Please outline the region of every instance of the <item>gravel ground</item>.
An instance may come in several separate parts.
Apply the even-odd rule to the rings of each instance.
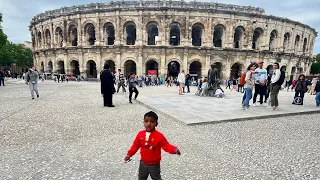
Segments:
[[[143,130],[143,115],[149,110],[138,104],[130,104],[123,94],[114,95],[115,108],[106,108],[102,106],[102,98],[99,94],[99,84],[93,83],[80,83],[58,84],[44,82],[39,85],[40,99],[31,100],[27,86],[20,84],[9,84],[5,87],[0,87],[1,98],[0,109],[0,179],[105,179],[109,180],[136,179],[140,156],[138,152],[128,164],[123,163],[123,159],[138,131]],[[177,180],[236,179],[320,179],[320,114],[297,116],[218,124],[214,125],[202,125],[189,127],[160,115],[158,130],[164,133],[168,140],[179,147],[182,153],[181,157],[164,153],[161,164],[163,179]]]

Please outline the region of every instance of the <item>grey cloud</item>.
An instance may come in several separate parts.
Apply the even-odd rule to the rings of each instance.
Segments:
[[[28,29],[29,23],[32,17],[37,14],[45,11],[54,9],[59,8],[65,6],[70,6],[76,4],[84,4],[91,3],[93,0],[79,0],[75,1],[67,0],[57,0],[53,1],[49,0],[0,0],[0,12],[4,15],[3,19],[4,21],[2,25],[6,34],[9,36],[9,40],[16,43],[20,43],[26,40],[30,40],[30,34]],[[291,0],[289,4],[288,1],[274,0],[213,0],[218,2],[230,4],[246,5],[264,8],[267,14],[273,15],[286,18],[304,23],[315,29],[319,32],[320,30],[320,0]],[[314,53],[320,53],[320,39],[317,37],[315,46]],[[100,2],[104,2],[107,0],[100,0]]]

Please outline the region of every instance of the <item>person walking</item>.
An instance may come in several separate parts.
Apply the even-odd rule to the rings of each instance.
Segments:
[[[3,86],[5,86],[4,82],[5,78],[5,75],[3,71],[1,69],[0,72],[0,87],[2,83]]]
[[[129,83],[128,82],[129,86],[129,103],[132,103],[132,96],[134,91],[135,95],[134,100],[136,100],[138,96],[139,92],[136,87],[136,83],[137,83],[135,78],[135,74],[134,73],[130,73],[130,76],[128,81]]]
[[[39,97],[39,93],[37,88],[38,84],[38,81],[39,75],[38,71],[37,71],[35,66],[32,66],[26,74],[26,84],[29,85],[30,90],[31,92],[31,96],[33,100],[34,98],[34,91],[36,94],[38,99]]]
[[[273,66],[273,73],[271,78],[270,93],[271,105],[273,109],[274,110],[278,110],[279,103],[278,101],[278,97],[279,91],[283,82],[280,81],[283,81],[285,79],[281,80],[281,74],[282,74],[279,68],[279,64],[278,63],[274,63]]]
[[[181,73],[178,74],[177,83],[178,81],[179,87],[179,95],[182,95],[182,90],[185,84],[185,77],[184,70],[182,70]]]
[[[320,107],[320,75],[317,80],[317,82],[315,88],[316,95],[315,99],[316,101],[316,107]]]
[[[303,74],[299,75],[298,81],[296,83],[295,93],[293,102],[292,103],[292,104],[303,105],[304,94],[308,91],[307,84],[307,80],[306,82],[305,76],[306,75]],[[297,98],[298,97],[300,98]]]
[[[244,93],[242,101],[242,107],[246,110],[248,110],[250,106],[249,107],[249,103],[252,97],[252,90],[254,86],[254,79],[253,72],[255,71],[256,67],[256,63],[252,63],[248,66],[247,71],[245,76]]]
[[[100,76],[101,86],[101,94],[103,95],[104,105],[106,107],[115,107],[113,104],[112,99],[112,95],[113,95],[115,91],[114,82],[113,80],[114,78],[110,70],[110,66],[107,64],[104,65],[104,70],[102,71]]]
[[[314,77],[311,83],[310,94],[311,95],[315,95],[316,94],[315,89],[316,85],[318,81],[318,78],[315,77],[315,79]]]
[[[255,71],[254,73],[255,79],[255,90],[253,98],[253,104],[256,105],[256,100],[258,95],[259,95],[260,103],[260,105],[263,105],[263,97],[265,96],[267,88],[266,89],[267,78],[268,78],[267,74],[267,70],[265,69],[263,69],[263,60],[259,60],[258,63],[258,67]]]
[[[228,79],[226,85],[227,83],[226,90],[229,86],[229,89],[231,89],[230,84],[231,86],[231,82],[230,78]]]
[[[183,93],[185,93],[185,86],[187,87],[187,93],[190,93],[190,85],[191,77],[188,73],[186,76],[185,84],[184,88],[183,86]]]
[[[117,88],[117,93],[119,93],[120,86],[121,88],[122,86],[122,92],[124,93],[126,92],[125,85],[125,78],[123,73],[121,73],[121,69],[118,69],[117,78],[118,87]]]

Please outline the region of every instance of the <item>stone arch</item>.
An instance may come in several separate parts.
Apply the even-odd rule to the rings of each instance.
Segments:
[[[41,46],[42,42],[42,33],[40,31],[37,33],[38,45],[39,46]]]
[[[192,45],[195,46],[200,46],[202,45],[202,41],[204,36],[204,25],[201,23],[195,23],[192,27]]]
[[[270,34],[269,45],[269,50],[271,51],[275,51],[276,49],[277,43],[278,31],[274,29]]]
[[[180,44],[181,35],[181,31],[180,24],[177,22],[172,22],[169,27],[170,28],[169,35],[169,44],[172,46],[179,46]]]
[[[145,65],[146,66],[145,71],[146,71],[145,74],[148,75],[149,75],[148,70],[155,70],[156,72],[157,77],[159,74],[159,65],[157,61],[153,59],[151,59],[147,61]]]
[[[123,29],[124,27],[124,36],[126,41],[126,45],[135,45],[136,41],[136,24],[132,21],[126,21],[128,22],[124,23]]]
[[[218,24],[214,27],[213,40],[214,47],[223,47],[224,39],[225,34],[226,30],[225,26],[221,24]]]
[[[114,73],[116,72],[116,68],[115,70],[116,66],[114,61],[109,59],[110,60],[106,60],[104,63],[104,64],[108,64],[110,67],[110,71]]]
[[[64,60],[59,59],[58,61],[57,59],[57,65],[58,69],[57,67],[57,73],[60,74],[65,74],[65,67]]]
[[[86,39],[87,45],[91,45],[91,46],[95,45],[96,37],[96,30],[94,24],[90,23],[86,23],[88,24],[85,24],[84,29],[84,35]]]
[[[50,47],[51,41],[51,34],[49,29],[46,29],[45,32],[45,36],[46,42],[45,40],[47,46],[48,44]]]
[[[146,26],[147,34],[147,44],[150,45],[156,45],[158,39],[159,33],[158,23],[154,21],[149,21],[151,22],[148,22]]]
[[[133,73],[136,74],[137,70],[136,63],[134,60],[130,59],[128,61],[127,59],[124,63],[124,71],[125,77],[127,77],[131,74],[129,73]]]
[[[168,62],[167,69],[167,74],[168,76],[177,77],[181,70],[182,69],[181,66],[180,62],[177,60],[171,60]]]
[[[55,30],[55,39],[57,47],[62,47],[63,45],[63,31],[61,27],[57,27]]]
[[[307,50],[307,41],[308,41],[306,37],[305,36],[303,43],[303,52],[306,52]]]
[[[234,48],[242,49],[241,48],[243,47],[243,43],[245,38],[245,28],[242,26],[238,26],[235,28],[234,35]]]
[[[286,72],[286,65],[282,65],[284,66],[281,66],[280,70]]]
[[[93,60],[88,60],[86,63],[86,73],[88,78],[97,78],[97,65],[95,61]]]
[[[295,52],[299,51],[300,35],[296,35],[295,40],[295,48],[294,46]]]
[[[105,43],[105,45],[114,45],[115,37],[115,29],[113,23],[109,22],[108,22],[104,24],[103,29],[103,35]]]
[[[266,69],[268,74],[272,74],[273,69],[273,65],[271,64],[269,64]]]
[[[80,75],[80,68],[79,61],[75,59],[73,59],[71,60],[69,65],[70,65],[71,74],[75,76]]]
[[[192,75],[196,75],[197,78],[200,78],[202,75],[202,64],[199,60],[195,60],[191,62],[189,66],[189,74]]]
[[[71,24],[69,27],[69,33],[68,31],[69,37],[69,42],[71,46],[78,46],[78,30],[76,25],[75,24]]]
[[[47,67],[48,71],[48,72],[52,73],[53,69],[53,63],[49,58],[47,66],[48,68]]]
[[[41,61],[41,62],[40,66],[41,64],[40,71],[42,73],[44,73],[44,61]]]
[[[230,79],[239,79],[237,78],[241,77],[241,73],[243,68],[244,68],[243,64],[239,62],[235,62],[233,65],[232,63],[230,75]]]
[[[290,49],[290,38],[291,36],[289,32],[287,32],[284,34],[283,49],[285,51],[291,50]]]
[[[263,31],[264,32],[262,28],[258,27],[259,28],[255,28],[253,32],[252,47],[252,49],[256,50],[260,50],[261,46],[261,40],[263,35]]]

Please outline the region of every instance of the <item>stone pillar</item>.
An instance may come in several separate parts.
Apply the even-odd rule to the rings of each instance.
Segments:
[[[223,76],[223,80],[226,80],[230,78],[231,66],[229,61],[228,59],[227,63],[224,64],[223,62],[222,65],[222,66],[226,66],[224,67],[222,67],[223,73],[222,71]],[[243,72],[243,67],[242,70]]]
[[[159,64],[160,68],[160,74],[164,77],[168,76],[167,75],[166,66],[167,68],[166,62],[166,58],[165,49],[163,49],[161,50],[160,61],[160,66]]]
[[[188,72],[188,53],[186,49],[184,53],[183,56],[184,54],[183,59],[183,63],[182,61],[183,65],[183,69],[186,75]]]
[[[57,62],[56,55],[53,55],[52,64],[52,73],[56,73],[57,71]]]
[[[138,21],[136,25],[136,31],[137,35],[136,33],[137,38],[136,43],[138,46],[142,46],[143,39],[141,38],[143,38],[143,34],[142,21],[143,17],[142,19],[142,12],[140,9],[139,14]]]
[[[121,63],[121,52],[118,48],[116,52],[115,68],[117,69],[121,69],[121,72],[125,72],[122,70],[124,69]]]
[[[212,18],[209,18],[208,24],[206,29],[205,30],[204,35],[205,33],[205,40],[206,38],[205,42],[206,40],[206,46],[211,48],[212,46],[213,48],[213,39],[212,24]]]
[[[101,39],[100,30],[100,23],[99,14],[97,11],[96,16],[97,17],[96,20],[95,35],[96,38],[94,46],[95,44],[95,46],[99,46],[101,45],[100,43]]]
[[[136,64],[136,71],[138,72],[136,72],[138,76],[141,76],[143,72],[142,73],[143,67],[143,62],[142,51],[143,50],[139,49],[138,58],[138,64]]]
[[[207,74],[210,68],[211,68],[211,64],[210,60],[211,54],[206,54],[205,67],[203,68],[201,68],[205,71],[201,73],[204,75],[202,76],[207,77]]]
[[[283,51],[284,49],[283,44],[284,40],[285,28],[284,28],[286,24],[284,21],[283,24],[281,32],[279,32],[279,39],[280,37],[279,41],[279,45],[278,48],[279,46],[279,51]]]
[[[84,58],[83,55],[84,55],[82,51],[82,49],[79,53],[78,51],[79,57],[79,67],[80,75],[84,77],[86,77],[86,71],[84,62]]]
[[[183,42],[181,43],[184,43],[180,45],[185,46],[187,47],[192,45],[191,41],[191,37],[190,33],[191,35],[190,31],[192,31],[189,29],[193,28],[189,26],[189,12],[187,13],[185,19],[186,17],[185,30],[185,37],[183,38]],[[187,71],[184,72],[187,73]]]
[[[82,43],[82,32],[83,30],[81,20],[80,15],[78,15],[78,23],[77,30],[78,42],[78,46],[83,46]]]
[[[100,77],[100,73],[103,69],[102,65],[101,67],[102,63],[102,55],[100,51],[96,53],[96,64],[97,76],[98,80]]]
[[[120,10],[116,11],[116,17],[115,32],[115,45],[118,46],[122,43],[120,41],[121,37],[121,33],[123,32],[123,29],[120,24],[120,15],[119,11]],[[120,65],[119,66],[120,68]]]

